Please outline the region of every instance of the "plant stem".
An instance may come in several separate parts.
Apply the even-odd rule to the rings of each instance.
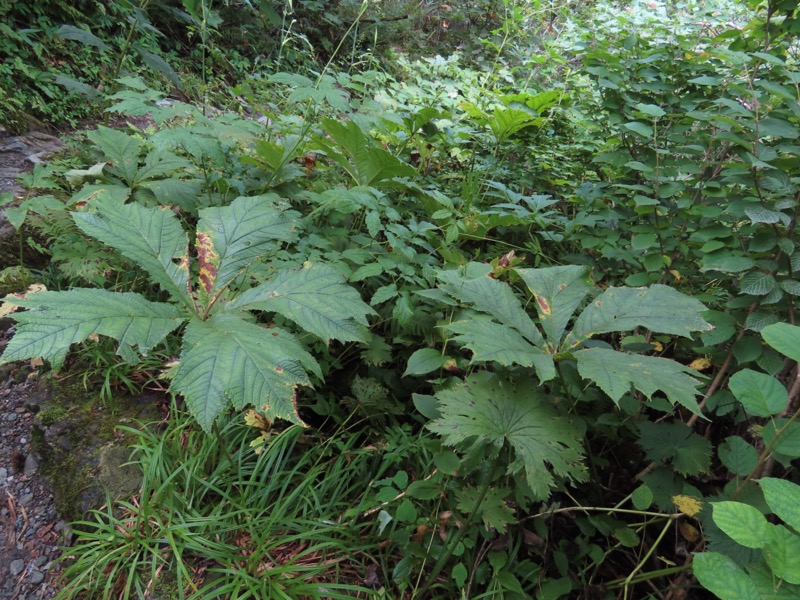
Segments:
[[[414,593],[411,597],[425,597],[426,593],[453,554],[458,544],[464,536],[466,532],[470,529],[477,514],[477,509],[457,532],[452,541],[444,552],[440,555],[431,572],[426,582],[421,589]],[[480,506],[491,484],[491,480],[487,476],[487,481],[481,489],[477,500],[475,504],[476,507]]]
[[[634,576],[644,565],[650,558],[657,548],[671,526],[672,524],[672,519],[669,519],[659,535],[648,551],[634,569],[624,581],[623,585],[624,587],[624,599],[627,600],[628,597],[629,587],[633,582]]]

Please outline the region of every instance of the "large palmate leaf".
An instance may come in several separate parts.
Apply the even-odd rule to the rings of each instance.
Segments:
[[[197,231],[197,248],[201,284],[209,296],[213,296],[227,285],[258,257],[267,253],[276,247],[277,243],[296,239],[299,214],[278,203],[279,197],[275,195],[239,197],[228,206],[201,210]]]
[[[321,377],[319,366],[292,335],[278,328],[266,328],[247,322],[235,315],[220,312],[205,322],[194,318],[186,328],[180,362],[171,385],[172,390],[183,395],[191,412],[206,431],[210,430],[215,419],[226,407],[229,401],[238,409],[251,404],[262,410],[271,418],[282,418],[297,423],[302,423],[295,406],[295,390],[298,385],[311,385],[306,372],[310,371]]]
[[[470,303],[477,309],[491,315],[501,323],[514,328],[535,346],[544,347],[544,340],[541,334],[509,286],[491,277],[491,266],[477,263],[470,263],[461,269],[436,272],[440,283],[438,287],[453,297],[463,302]]]
[[[564,348],[574,347],[593,336],[598,334],[632,330],[638,327],[643,327],[655,332],[690,337],[693,331],[708,331],[713,327],[704,321],[700,315],[706,309],[699,301],[664,285],[653,285],[647,288],[610,288],[598,296],[581,314],[563,344]]]
[[[575,311],[592,288],[587,276],[588,267],[570,265],[536,269],[515,269],[536,298],[536,308],[552,353],[558,348],[567,326]]]
[[[302,269],[294,271],[281,271],[269,281],[243,293],[227,305],[226,309],[243,309],[276,312],[293,321],[306,330],[325,340],[334,339],[341,341],[366,341],[368,337],[365,327],[367,323],[366,316],[376,313],[361,300],[359,293],[347,284],[340,273],[328,265],[307,263]]]
[[[146,271],[152,279],[177,300],[190,304],[188,289],[188,238],[179,221],[168,208],[147,208],[134,203],[126,205],[115,201],[97,203],[97,212],[77,212],[72,215],[78,227],[85,233],[114,248]]]
[[[533,345],[514,329],[494,322],[487,318],[481,316],[471,319],[449,323],[447,329],[457,334],[453,339],[473,352],[472,362],[484,362],[493,361],[506,366],[518,365],[535,368],[540,382],[548,381],[556,376],[555,364],[552,355]]]
[[[581,349],[574,354],[580,376],[593,381],[616,403],[633,387],[650,399],[656,391],[662,391],[671,403],[682,405],[694,413],[699,414],[700,410],[695,398],[699,381],[692,377],[693,370],[677,362],[663,358],[629,354],[602,348]]]
[[[16,333],[6,348],[0,360],[4,362],[40,357],[50,361],[56,369],[60,368],[71,345],[85,341],[92,333],[107,336],[120,342],[119,354],[131,358],[133,347],[143,354],[163,340],[165,336],[182,324],[186,316],[178,307],[167,304],[150,302],[136,293],[117,293],[96,289],[77,289],[62,292],[41,292],[32,294],[27,298],[8,297],[6,301],[29,309],[24,312],[11,315],[18,323]]]
[[[459,385],[436,393],[441,417],[431,422],[428,427],[443,437],[445,444],[459,446],[465,451],[477,447],[488,447],[499,453],[506,444],[513,449],[515,457],[511,465],[512,471],[524,474],[532,492],[539,498],[546,499],[555,483],[554,475],[579,480],[585,480],[586,472],[581,462],[582,450],[580,428],[555,412],[540,396],[540,391],[534,381],[523,378],[515,383],[485,371],[472,375]]]

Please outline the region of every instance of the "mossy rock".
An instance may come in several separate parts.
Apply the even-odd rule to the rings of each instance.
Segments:
[[[127,498],[138,492],[141,486],[141,474],[135,465],[125,465],[130,459],[133,436],[121,433],[117,428],[121,424],[130,426],[136,423],[158,420],[160,415],[155,396],[127,397],[116,399],[112,405],[104,405],[97,394],[87,393],[80,384],[54,390],[37,415],[39,426],[35,431],[33,441],[41,457],[40,466],[41,472],[52,484],[56,509],[66,520],[75,521],[83,519],[91,509],[99,508],[109,496],[113,498]]]
[[[46,263],[47,257],[36,250],[28,243],[28,239],[32,239],[41,245],[45,242],[24,224],[19,232],[7,222],[0,221],[0,270],[15,266],[20,266],[20,251],[22,255],[22,265],[31,268],[43,267]]]

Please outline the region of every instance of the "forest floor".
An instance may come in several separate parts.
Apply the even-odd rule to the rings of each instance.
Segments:
[[[40,456],[32,449],[36,415],[45,399],[45,393],[34,371],[6,368],[0,374],[0,599],[51,599],[58,590],[58,567],[52,562],[61,554],[59,543],[68,542],[69,532],[66,524],[57,513],[52,487],[39,470]],[[30,157],[41,151],[39,142],[50,143],[49,148],[56,149],[62,144],[56,139],[46,134],[34,134],[27,136],[0,137],[0,193],[18,191],[17,177],[34,166]],[[0,324],[0,347],[4,346],[13,331],[12,321],[5,319]],[[4,218],[0,218],[0,229],[10,228]]]

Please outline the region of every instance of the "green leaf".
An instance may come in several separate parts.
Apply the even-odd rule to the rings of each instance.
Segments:
[[[790,422],[785,418],[773,418],[769,422],[765,423],[761,431],[762,438],[767,446],[771,445],[774,452],[785,455],[791,458],[800,458],[800,422],[794,421]],[[779,437],[776,438],[778,432],[781,432]]]
[[[412,501],[408,499],[406,499],[401,502],[396,511],[395,518],[400,522],[405,522],[412,523],[416,521],[418,516],[417,511]]]
[[[770,525],[767,542],[763,549],[764,556],[774,575],[778,578],[792,584],[800,584],[800,536],[781,525]]]
[[[458,562],[452,569],[451,572],[451,576],[453,580],[459,588],[463,588],[465,585],[468,578],[468,572],[466,568],[462,562]]]
[[[421,348],[414,352],[409,359],[406,369],[402,376],[415,375],[423,375],[431,372],[440,369],[446,361],[447,357],[443,356],[440,351],[432,348]]]
[[[592,288],[587,276],[588,268],[583,266],[561,266],[539,269],[515,269],[530,290],[536,297],[537,310],[547,339],[552,349],[558,348],[566,328],[574,312]]]
[[[436,498],[442,494],[442,490],[441,486],[434,482],[429,480],[419,480],[411,483],[406,490],[406,496],[412,498],[422,500],[430,500]]]
[[[748,548],[762,548],[766,543],[770,525],[762,513],[749,504],[725,501],[712,503],[713,507],[713,519],[716,525],[727,535],[739,544]]]
[[[646,138],[651,138],[653,135],[653,128],[645,123],[634,121],[623,124],[623,126],[627,129],[636,133]]]
[[[772,511],[788,525],[800,533],[800,486],[787,480],[775,478],[763,478],[759,480],[759,484],[764,494],[766,502]]]
[[[137,44],[134,44],[133,47],[139,54],[145,64],[149,67],[165,76],[178,89],[182,88],[180,76],[164,58],[145,49]]]
[[[190,304],[188,290],[188,238],[180,223],[171,210],[163,208],[147,208],[134,203],[126,205],[117,202],[109,201],[97,205],[97,212],[76,212],[71,215],[80,230],[117,250],[147,272],[152,279],[177,300]]]
[[[751,258],[738,256],[733,256],[725,252],[719,252],[719,253],[704,255],[701,270],[703,272],[713,270],[729,273],[737,273],[751,269],[755,264]]]
[[[711,327],[701,316],[706,309],[701,302],[664,285],[653,285],[648,288],[609,288],[594,300],[581,314],[563,344],[564,348],[574,347],[591,337],[598,334],[632,330],[638,327],[643,327],[655,332],[690,337],[693,331],[710,331]]]
[[[64,24],[55,33],[56,37],[63,39],[77,41],[82,44],[95,47],[102,51],[108,50],[108,46],[103,40],[86,30],[70,25]]]
[[[16,333],[7,346],[0,361],[5,362],[40,357],[51,362],[56,370],[60,368],[72,344],[83,342],[93,333],[110,337],[120,342],[118,353],[124,353],[133,346],[143,355],[159,343],[171,332],[182,324],[186,316],[178,307],[168,304],[151,302],[134,293],[116,293],[98,289],[76,289],[62,292],[41,292],[30,295],[26,298],[7,297],[5,301],[27,308],[27,311],[10,315],[18,323]]]
[[[637,547],[641,542],[635,531],[627,527],[621,527],[614,530],[613,535],[620,543],[624,547],[630,548]]]
[[[786,407],[788,400],[788,393],[784,386],[774,377],[748,369],[744,369],[734,374],[730,379],[728,386],[730,390],[751,416],[768,417],[778,414]]]
[[[278,328],[265,328],[226,313],[220,313],[205,322],[194,318],[186,328],[180,361],[171,385],[172,392],[183,394],[190,411],[205,431],[209,432],[216,417],[224,411],[229,400],[237,410],[252,405],[272,419],[281,418],[296,423],[303,424],[296,410],[295,397],[296,387],[310,385],[306,370],[321,376],[318,364],[291,335]]]
[[[666,113],[659,105],[638,103],[634,105],[635,109],[646,114],[655,118],[662,118]]]
[[[276,202],[277,196],[271,194],[266,196],[238,197],[229,206],[209,208],[200,211],[200,218],[197,229],[197,251],[200,270],[200,283],[211,298],[223,289],[257,258],[277,248],[280,243],[294,241],[298,236],[299,214]]]
[[[143,143],[141,140],[117,130],[111,129],[100,125],[96,130],[87,133],[87,137],[98,146],[112,166],[112,172],[119,177],[130,187],[134,184],[138,170],[139,157]]]
[[[763,296],[769,294],[777,285],[773,276],[769,273],[757,272],[750,272],[745,275],[740,282],[740,289],[741,293],[759,296]]]
[[[447,475],[456,475],[461,465],[461,461],[455,453],[449,449],[446,448],[439,452],[433,455],[434,465],[443,473]],[[441,416],[437,414],[435,418]]]
[[[702,552],[694,555],[692,562],[694,574],[702,586],[716,595],[722,600],[761,600],[761,597],[755,585],[748,576],[733,560],[722,554],[714,552]]]
[[[361,300],[359,293],[347,284],[342,275],[330,265],[306,263],[300,270],[289,270],[281,271],[267,282],[246,291],[225,306],[226,310],[258,310],[277,313],[291,320],[301,327],[325,340],[334,339],[341,341],[368,341],[366,315],[375,314],[373,310]]]
[[[732,473],[739,476],[746,476],[750,474],[757,465],[758,458],[758,454],[754,447],[740,436],[730,436],[719,446],[717,451],[721,462]]]
[[[81,94],[89,100],[98,101],[102,98],[101,92],[96,88],[84,82],[69,76],[62,73],[56,73],[53,77],[53,81],[67,90]]]
[[[639,426],[641,434],[639,442],[650,460],[661,462],[671,460],[675,471],[685,475],[695,475],[709,471],[712,448],[710,442],[703,437],[697,434],[680,422],[668,423],[641,422]]]
[[[440,413],[438,409],[438,402],[434,396],[413,393],[412,396],[412,400],[415,407],[422,415],[431,420],[436,419],[440,417]]]
[[[349,279],[352,282],[358,282],[371,277],[375,277],[381,275],[384,271],[384,266],[377,262],[361,266],[353,272]],[[395,289],[395,296],[396,294],[396,287]]]
[[[800,281],[793,279],[787,279],[781,281],[779,285],[785,292],[795,297],[800,296]]]
[[[441,417],[427,426],[441,436],[446,444],[456,446],[467,453],[476,447],[488,447],[497,453],[507,444],[514,452],[515,457],[510,467],[512,472],[524,472],[528,484],[536,497],[543,499],[549,497],[549,490],[556,484],[553,474],[579,481],[585,480],[586,472],[581,462],[581,431],[575,424],[557,414],[542,397],[538,385],[530,379],[522,378],[515,384],[490,372],[480,372],[472,375],[464,382],[448,390],[437,392]]]
[[[192,163],[187,159],[165,150],[152,150],[145,158],[144,164],[139,170],[136,175],[136,183],[140,184],[145,181],[172,175],[178,172],[184,173],[192,169]]]
[[[472,304],[477,309],[491,315],[504,325],[512,327],[534,345],[544,348],[544,339],[514,293],[510,286],[490,277],[491,266],[475,263],[470,263],[459,270],[437,271],[437,277],[440,282],[440,288],[457,300]]]
[[[616,403],[630,390],[631,385],[651,399],[655,391],[662,391],[672,404],[679,404],[696,414],[700,413],[696,400],[698,380],[690,375],[696,373],[687,367],[671,360],[663,358],[628,354],[600,348],[578,350],[573,354],[577,361],[579,374],[586,379],[593,381]]]
[[[393,283],[388,285],[378,288],[373,295],[370,301],[370,306],[375,306],[391,299],[397,296],[398,292],[396,284]]]
[[[318,141],[328,156],[334,160],[349,173],[357,185],[370,186],[393,185],[392,179],[396,177],[413,177],[417,174],[416,169],[403,162],[387,151],[373,144],[353,120],[348,120],[345,124],[326,118],[323,122],[323,127],[335,144],[322,139]]]
[[[761,600],[800,600],[800,586],[791,584],[785,581],[776,581],[771,569],[764,561],[748,565],[748,572],[753,582],[761,595]]]
[[[763,328],[761,332],[762,337],[771,347],[795,361],[800,362],[800,327],[786,323],[775,323]]]
[[[631,500],[634,506],[638,510],[647,510],[652,505],[654,498],[653,491],[645,484],[641,484],[631,495]]]
[[[507,526],[516,522],[513,510],[506,504],[505,499],[511,492],[506,488],[489,488],[483,496],[480,489],[469,486],[456,491],[456,497],[458,501],[458,508],[466,514],[479,516],[487,530],[495,530],[501,534],[505,533]]]
[[[515,330],[508,326],[495,323],[486,318],[473,318],[475,319],[453,322],[447,325],[447,329],[457,334],[453,339],[473,352],[472,362],[486,362],[493,361],[505,366],[519,365],[536,369],[537,376],[541,382],[549,381],[557,375],[553,356],[534,346]]]

